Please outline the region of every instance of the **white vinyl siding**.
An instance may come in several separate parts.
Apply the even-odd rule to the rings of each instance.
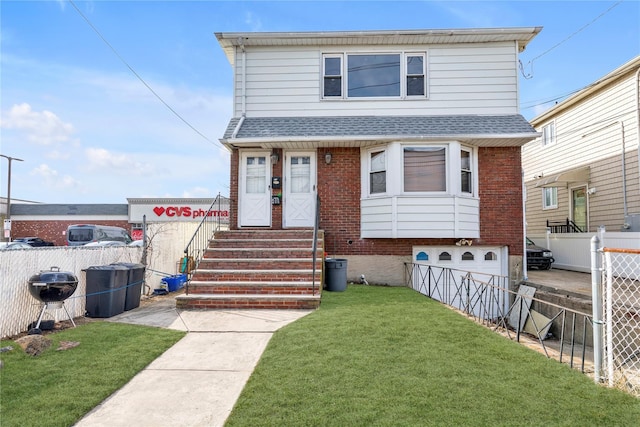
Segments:
[[[635,87],[632,72],[628,77],[609,85],[576,104],[545,119],[544,124],[554,120],[557,144],[543,147],[539,138],[522,147],[522,163],[527,190],[526,213],[528,230],[533,233],[544,233],[547,220],[563,221],[571,217],[570,206],[571,194],[565,182],[558,185],[558,209],[544,210],[540,188],[535,188],[536,176],[548,177],[558,173],[586,166],[590,168],[589,182],[572,183],[571,186],[587,184],[589,188],[596,188],[597,192],[589,197],[588,221],[592,232],[601,224],[609,230],[619,231],[624,219],[622,191],[622,150],[624,137],[627,179],[628,212],[633,213],[640,212],[640,183],[638,161],[637,117],[635,113]],[[536,130],[543,131],[541,125]]]
[[[423,197],[398,196],[361,200],[361,207],[362,218],[361,227],[361,238],[480,238],[479,209],[479,199],[442,196]]]
[[[468,45],[432,46],[394,46],[392,50],[412,55],[417,51],[429,52],[425,58],[428,97],[414,96],[403,99],[374,99],[324,100],[322,96],[322,63],[324,50],[316,47],[307,50],[302,47],[246,47],[246,97],[244,105],[248,116],[274,117],[299,115],[302,110],[308,116],[347,115],[431,115],[454,114],[518,114],[517,79],[517,48],[515,43],[499,42],[490,45],[484,44],[480,46]],[[238,54],[234,68],[235,76],[235,97],[234,108],[236,117],[241,114],[243,105],[242,92],[243,84],[242,55]],[[389,52],[389,46],[382,51],[370,46],[336,46],[333,51],[365,53]]]

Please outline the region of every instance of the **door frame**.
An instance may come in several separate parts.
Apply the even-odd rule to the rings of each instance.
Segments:
[[[288,163],[291,157],[297,155],[309,155],[311,163],[311,174],[310,191],[309,196],[313,198],[313,210],[315,213],[315,203],[317,191],[318,177],[318,155],[316,149],[290,149],[288,150],[283,150],[283,168],[282,172],[283,176],[282,227],[287,228],[312,227],[315,218],[313,213],[311,219],[310,217],[311,224],[306,226],[300,225],[292,225],[287,223],[287,216],[291,207],[291,195],[290,190],[291,178],[289,175]]]
[[[573,195],[575,190],[584,189],[585,197],[585,232],[589,230],[589,201],[588,184],[581,184],[579,185],[573,186],[569,188],[569,216],[571,220],[575,223],[574,212],[574,199]]]
[[[270,150],[254,149],[247,149],[245,150],[239,150],[238,163],[238,227],[272,227],[271,190],[272,167],[270,159]],[[246,176],[245,159],[250,156],[265,157],[265,192],[263,196],[266,204],[265,210],[264,222],[260,223],[247,223],[246,216],[243,216],[243,212],[253,210],[244,203],[248,203],[246,193]]]

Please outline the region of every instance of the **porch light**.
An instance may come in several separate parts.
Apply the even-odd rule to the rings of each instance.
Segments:
[[[330,164],[332,159],[332,156],[330,152],[327,152],[325,155],[325,160],[326,164]]]
[[[278,163],[279,159],[279,155],[274,151],[273,151],[270,157],[272,165],[276,165]]]

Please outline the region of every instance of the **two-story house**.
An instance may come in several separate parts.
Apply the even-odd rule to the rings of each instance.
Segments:
[[[518,56],[541,28],[277,33],[219,33],[215,34],[234,71],[234,114],[221,141],[231,152],[230,200],[231,204],[230,230],[313,229],[318,208],[326,255],[348,261],[348,279],[357,280],[364,274],[368,283],[404,284],[404,263],[417,259],[471,270],[518,277],[521,273],[523,246],[522,186],[520,147],[538,136],[534,129],[518,112]],[[220,266],[220,275],[231,275]]]
[[[534,235],[543,234],[548,226],[554,232],[596,232],[601,225],[609,231],[640,231],[640,154],[639,149],[640,56],[638,56],[533,119],[532,124],[541,133],[541,137],[523,146],[523,165],[526,187],[526,216],[528,232]]]

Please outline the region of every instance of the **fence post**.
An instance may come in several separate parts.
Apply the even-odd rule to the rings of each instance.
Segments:
[[[599,252],[600,240],[597,235],[591,238],[591,271],[592,293],[593,329],[594,374],[594,379],[597,384],[601,379],[601,372],[603,352],[603,337],[602,300],[603,302],[601,279],[602,281],[602,273],[601,260]]]

